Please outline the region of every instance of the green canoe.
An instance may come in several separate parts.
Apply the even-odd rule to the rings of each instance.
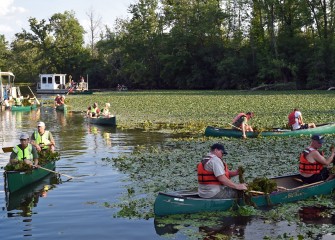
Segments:
[[[67,111],[67,106],[65,104],[61,104],[63,105],[56,106],[56,111],[65,112]]]
[[[154,204],[154,212],[156,216],[162,216],[176,214],[185,214],[201,212],[226,211],[239,205],[246,205],[242,198],[230,199],[207,199],[199,197],[196,191],[177,191],[170,193],[159,193]],[[259,195],[251,197],[252,204],[258,207],[269,206],[303,200],[318,195],[324,195],[329,194],[335,189],[335,179],[328,181],[323,181],[315,183],[303,185],[297,178],[298,175],[292,175],[274,178],[272,179],[276,181],[279,190],[267,195],[259,193]]]
[[[36,109],[37,107],[36,105],[24,106],[18,106],[15,105],[11,106],[11,111],[31,111],[32,109]]]
[[[82,91],[78,90],[76,90],[72,92],[69,92],[70,95],[86,95],[93,94],[93,90],[86,90]]]
[[[116,126],[116,117],[114,116],[112,117],[105,117],[91,118],[89,117],[88,119],[89,123],[100,125],[111,126]]]
[[[280,137],[297,136],[305,135],[320,134],[330,134],[335,133],[335,123],[329,123],[331,124],[326,124],[317,126],[316,128],[312,128],[292,131],[288,129],[273,129],[272,131],[252,132],[246,132],[246,136],[249,138],[261,137],[276,136]],[[242,132],[238,130],[233,129],[215,128],[217,127],[208,126],[205,131],[205,136],[212,137],[229,137],[242,138]]]
[[[5,190],[9,192],[14,192],[41,179],[50,174],[50,172],[42,169],[35,169],[31,171],[33,172],[27,172],[9,171],[4,171],[5,186]],[[55,168],[55,162],[50,162],[43,166],[43,167],[48,169],[50,170],[54,170]]]

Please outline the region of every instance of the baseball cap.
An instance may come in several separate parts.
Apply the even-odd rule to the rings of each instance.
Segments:
[[[21,140],[22,139],[29,139],[29,135],[27,133],[23,133],[21,134],[19,139]]]
[[[40,127],[45,127],[45,123],[43,122],[38,122],[37,126]]]
[[[222,151],[224,155],[225,155],[229,154],[225,151],[225,149],[223,145],[219,143],[216,143],[211,146],[211,150],[213,150],[217,149]]]
[[[313,135],[311,138],[311,139],[316,141],[321,144],[324,143],[324,136],[318,135]]]

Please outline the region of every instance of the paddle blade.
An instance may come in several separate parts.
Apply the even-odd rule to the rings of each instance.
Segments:
[[[13,148],[14,147],[3,147],[2,149],[4,153],[12,152]]]

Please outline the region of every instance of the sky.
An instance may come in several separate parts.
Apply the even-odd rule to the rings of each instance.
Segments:
[[[11,42],[14,38],[15,33],[21,32],[24,29],[30,31],[28,20],[30,17],[34,17],[39,21],[43,19],[48,20],[54,13],[62,13],[73,10],[75,12],[75,16],[87,32],[89,20],[87,14],[93,10],[95,16],[101,18],[102,25],[107,25],[111,28],[113,28],[115,20],[118,18],[126,19],[129,15],[127,10],[130,4],[136,3],[136,0],[0,0],[0,34],[5,35],[7,41]]]

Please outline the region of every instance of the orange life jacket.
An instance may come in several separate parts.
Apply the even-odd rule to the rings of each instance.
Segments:
[[[207,184],[222,185],[222,184],[217,178],[214,174],[214,172],[205,170],[205,166],[207,163],[212,157],[208,156],[207,156],[199,163],[197,167],[198,175],[198,183],[203,184]],[[225,168],[225,176],[229,179],[230,179],[228,166],[227,165],[224,161],[223,163]]]
[[[288,116],[288,124],[291,126],[295,124],[296,120],[295,113],[297,111],[292,111]],[[300,125],[302,124],[300,120],[300,118],[298,118],[299,123]]]
[[[314,151],[318,151],[316,149],[309,147],[305,149],[300,155],[299,172],[301,173],[312,174],[316,174],[320,173],[323,168],[323,165],[317,161],[313,163],[309,162],[306,158],[306,156],[310,153]]]

